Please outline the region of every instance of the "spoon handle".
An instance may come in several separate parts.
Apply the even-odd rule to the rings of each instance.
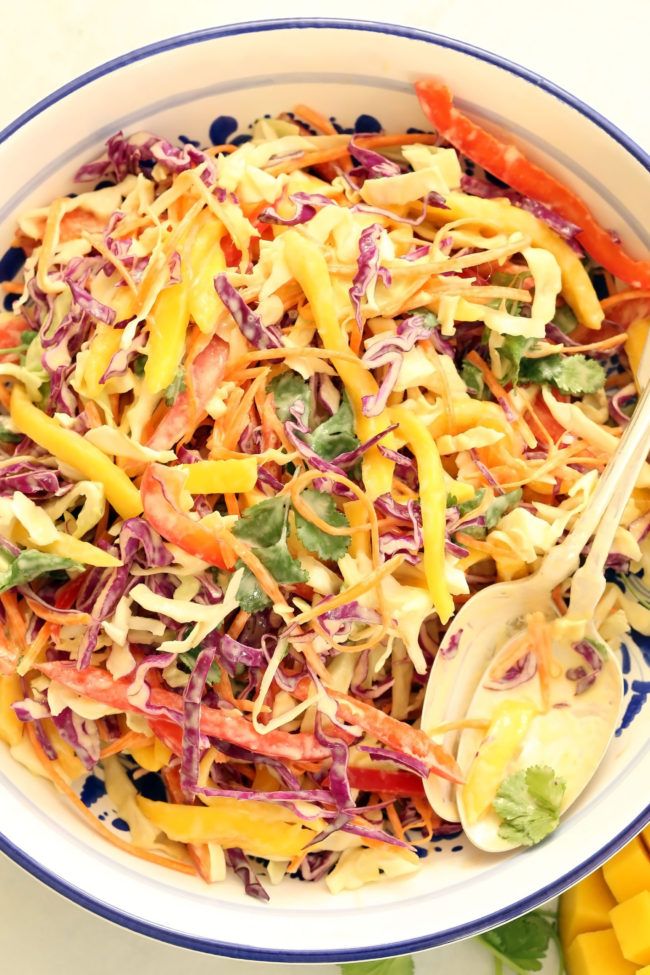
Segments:
[[[604,575],[605,564],[626,505],[633,490],[650,448],[650,384],[648,384],[627,428],[628,436],[617,452],[617,469],[620,473],[620,479],[595,533],[589,553],[584,563],[576,572],[572,581],[568,616],[572,618],[589,619],[604,591],[606,583]]]
[[[610,462],[601,477],[589,505],[579,517],[566,539],[549,552],[540,570],[540,576],[551,589],[577,570],[580,553],[602,523],[602,541],[598,544],[594,543],[594,559],[590,563],[590,573],[594,574],[596,570],[601,574],[607,554],[624,508],[633,489],[648,452],[650,428],[650,383],[645,386],[644,392]],[[611,518],[608,510],[613,505]]]

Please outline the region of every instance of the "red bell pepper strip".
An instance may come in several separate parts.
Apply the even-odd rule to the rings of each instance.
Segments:
[[[290,761],[321,761],[330,755],[330,751],[319,744],[314,735],[306,733],[290,733],[279,730],[260,735],[248,720],[238,713],[203,706],[201,710],[200,731],[208,737],[220,739],[263,755]],[[99,668],[88,668],[78,671],[74,662],[56,661],[39,663],[37,668],[49,677],[76,692],[121,711],[146,714],[144,710],[133,704],[128,695],[130,681],[127,677],[115,681],[108,672]],[[162,707],[178,713],[180,720],[182,713],[182,697],[168,690],[152,687],[149,700],[153,707]]]
[[[525,157],[515,145],[503,142],[483,129],[453,106],[451,92],[444,83],[434,78],[415,82],[415,88],[423,110],[440,135],[470,159],[516,190],[551,207],[559,214],[581,228],[576,238],[594,260],[620,279],[635,287],[650,288],[650,260],[635,260],[625,253],[608,232],[600,226],[586,205],[573,191]]]
[[[397,771],[350,765],[348,769],[348,780],[351,787],[366,792],[405,797],[425,797],[424,786],[421,778],[409,772],[403,771]]]
[[[348,724],[360,726],[368,735],[380,741],[391,749],[405,753],[423,762],[433,774],[457,783],[462,782],[462,777],[455,761],[443,748],[432,741],[423,731],[394,718],[368,703],[353,698],[328,686],[325,692],[337,701],[337,717]],[[310,691],[310,681],[306,679],[299,683],[293,693],[298,699],[305,700]]]
[[[230,347],[219,336],[214,336],[191,365],[193,384],[197,411],[203,411],[206,405],[215,394],[223,378]],[[174,404],[166,414],[148,441],[147,446],[155,450],[171,449],[186,432],[190,417],[189,395],[185,390],[177,398]]]

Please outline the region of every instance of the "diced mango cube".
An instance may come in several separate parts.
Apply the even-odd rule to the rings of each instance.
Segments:
[[[586,932],[579,935],[568,948],[565,954],[565,958],[568,975],[636,975],[637,969],[635,965],[624,958],[613,930],[611,928],[606,930],[593,932]]]
[[[603,867],[603,874],[606,882],[615,898],[619,903],[627,900],[644,890],[650,890],[650,855],[640,837],[636,837],[622,849],[607,863]]]
[[[601,871],[597,870],[561,896],[559,910],[559,932],[564,950],[568,948],[578,935],[586,932],[602,930],[611,927],[609,912],[616,906],[616,902],[605,882]]]
[[[611,912],[611,922],[624,957],[630,961],[640,964],[650,964],[650,890],[645,890],[613,908]]]

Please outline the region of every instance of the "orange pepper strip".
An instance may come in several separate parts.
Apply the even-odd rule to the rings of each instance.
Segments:
[[[459,111],[453,105],[452,94],[445,84],[435,78],[416,82],[415,87],[423,111],[439,133],[462,153],[486,170],[516,190],[551,207],[559,214],[580,228],[577,239],[594,260],[620,279],[637,288],[650,288],[650,260],[635,260],[625,253],[606,230],[600,226],[584,202],[571,190],[526,157],[515,145],[502,142]]]

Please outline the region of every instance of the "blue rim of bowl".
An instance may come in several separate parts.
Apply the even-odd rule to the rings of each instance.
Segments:
[[[336,963],[382,958],[425,950],[463,939],[504,923],[550,900],[597,868],[637,834],[650,820],[650,804],[633,822],[591,857],[555,881],[500,911],[432,935],[360,949],[289,951],[256,948],[186,935],[128,915],[89,895],[47,870],[0,834],[0,851],[47,886],[93,913],[137,933],[184,948],[249,961],[285,963]],[[254,21],[205,29],[176,36],[139,48],[106,62],[74,79],[41,100],[0,131],[0,145],[29,122],[65,97],[92,82],[125,66],[167,51],[206,41],[244,34],[290,29],[320,28],[363,31],[391,35],[451,49],[500,68],[544,90],[587,118],[604,131],[650,172],[650,155],[608,119],[556,84],[514,62],[462,41],[419,29],[378,22],[350,19],[303,18]]]

